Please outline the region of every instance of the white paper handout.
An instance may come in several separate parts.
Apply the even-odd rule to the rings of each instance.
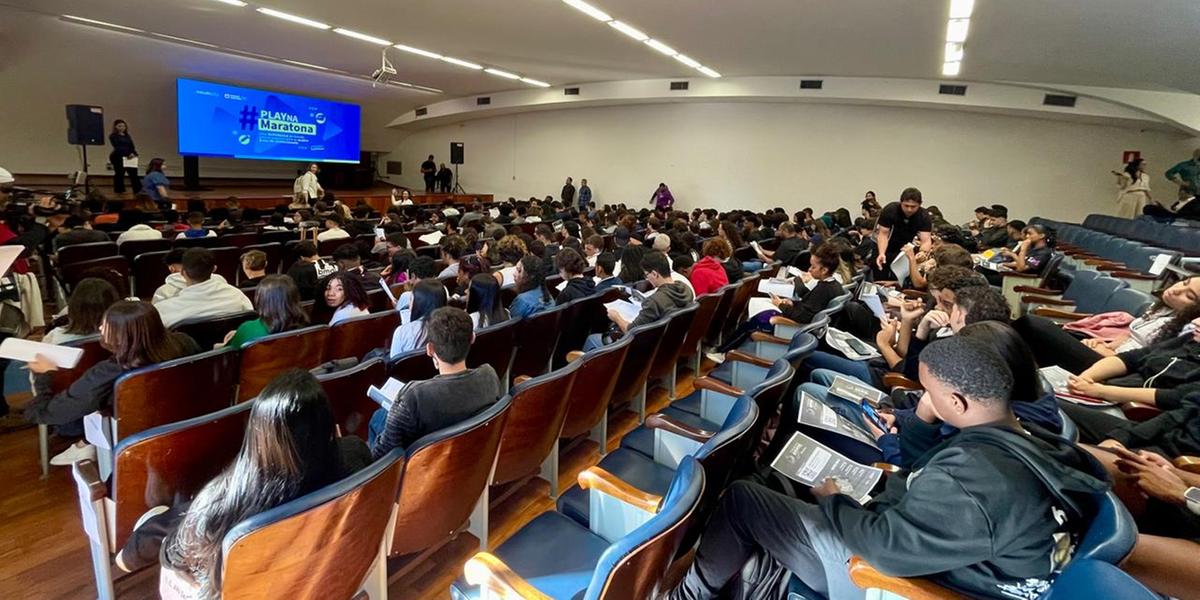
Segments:
[[[871,294],[861,298],[862,302],[867,305],[874,315],[879,319],[883,319],[886,314],[882,301],[877,294]]]
[[[386,410],[390,411],[392,405],[398,398],[405,385],[405,383],[389,377],[381,389],[373,385],[369,386],[367,393],[369,397],[377,402]]]
[[[748,317],[752,317],[764,311],[778,311],[779,309],[772,303],[770,298],[754,297],[748,301],[747,309]]]
[[[1171,261],[1173,255],[1167,254],[1158,254],[1149,269],[1149,274],[1156,276],[1161,275],[1162,273]]]
[[[616,300],[604,304],[605,308],[614,310],[627,322],[631,322],[636,319],[641,310],[641,304],[627,300]]]
[[[796,267],[792,266],[788,266],[786,269],[786,274],[792,277],[802,277],[807,273]]]
[[[437,244],[441,239],[445,235],[440,231],[434,231],[419,237],[418,240],[428,245]]]
[[[126,157],[122,159],[122,164],[123,168],[130,169],[137,169],[139,166],[138,156],[133,156],[131,157]]]
[[[879,450],[879,448],[873,437],[867,432],[849,420],[839,414],[831,407],[821,402],[807,393],[801,392],[801,400],[798,420],[800,424],[825,430],[845,436]]]
[[[857,463],[801,433],[797,432],[793,434],[781,452],[772,463],[771,467],[786,476],[805,485],[814,486],[821,484],[826,478],[832,477],[837,483],[841,492],[862,504],[869,500],[871,491],[882,476],[882,470]]]
[[[910,277],[910,267],[908,259],[904,253],[900,253],[892,262],[890,266],[893,274],[895,275],[895,280],[901,284]]]
[[[772,294],[784,298],[789,299],[793,298],[795,289],[794,282],[784,279],[771,278],[767,279],[761,279],[758,284],[757,290],[759,293]]]
[[[1090,406],[1113,406],[1113,403],[1087,396],[1072,393],[1069,388],[1069,379],[1073,374],[1058,366],[1047,366],[1039,369],[1039,374],[1044,385],[1053,390],[1056,396],[1072,403]]]
[[[10,337],[0,343],[0,357],[21,362],[32,362],[39,354],[48,359],[61,369],[75,368],[83,354],[83,348],[50,344],[23,339]]]
[[[884,393],[860,382],[837,375],[829,388],[829,394],[857,403],[864,398],[873,406],[877,408],[886,397]]]
[[[387,283],[383,278],[379,278],[379,283],[385,294],[389,299],[393,307],[397,305],[398,302],[390,287]]]
[[[18,259],[20,255],[26,248],[21,245],[14,245],[12,246],[0,246],[0,276],[6,275],[14,262]]]
[[[852,360],[861,361],[880,356],[877,350],[873,347],[860,340],[851,334],[841,331],[833,327],[828,327],[824,340],[831,346]]]

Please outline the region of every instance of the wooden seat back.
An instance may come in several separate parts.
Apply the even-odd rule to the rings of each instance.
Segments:
[[[232,315],[213,318],[206,318],[187,320],[178,323],[172,327],[173,330],[186,334],[196,341],[201,349],[212,349],[217,344],[222,342],[227,334],[237,329],[241,324],[259,317],[253,310]]]
[[[353,238],[347,237],[349,238],[330,239],[318,242],[318,254],[321,256],[332,256],[335,250],[346,244],[353,244],[354,242]]]
[[[219,237],[200,237],[192,238],[185,237],[181,238],[177,238],[173,240],[173,247],[178,248],[193,248],[198,247],[211,249],[223,245]],[[169,233],[168,235],[173,235]]]
[[[277,243],[281,246],[291,241],[298,241],[298,232],[294,231],[263,231],[258,234],[258,239],[260,244],[264,244]]]
[[[510,319],[503,322],[489,326],[476,332],[466,360],[468,368],[474,368],[487,364],[492,366],[501,382],[505,381],[513,359],[516,335],[520,325],[520,321],[516,319]]]
[[[617,406],[626,404],[640,395],[646,383],[653,360],[664,332],[669,322],[669,318],[665,317],[657,321],[630,329],[625,335],[633,338],[627,355],[616,378],[616,385],[611,397],[610,405]]]
[[[144,300],[150,300],[159,286],[163,284],[170,272],[164,261],[169,251],[157,251],[138,254],[133,260],[132,269],[135,295]]]
[[[404,464],[403,452],[397,449],[376,463],[345,479],[241,522],[226,534],[223,543],[222,597],[247,600],[287,598],[295,600],[319,600],[353,597],[371,569],[377,557],[400,486]]]
[[[618,373],[628,354],[633,338],[628,335],[613,343],[587,353],[576,361],[578,367],[560,437],[567,439],[574,438],[588,432],[604,418],[618,379],[613,374]]]
[[[66,265],[60,265],[60,272],[64,284],[68,291],[73,290],[75,285],[84,278],[93,277],[104,279],[114,286],[119,294],[123,297],[130,295],[130,277],[131,271],[129,261],[123,256],[113,254],[105,257],[74,262]],[[92,245],[90,244],[80,244],[69,248]]]
[[[417,441],[408,449],[405,480],[396,503],[396,514],[389,556],[407,555],[424,550],[449,538],[466,523],[488,483],[494,468],[500,441],[511,404],[507,396],[483,412],[454,427],[435,432]]]
[[[201,488],[230,464],[241,447],[252,404],[246,403],[214,413],[146,430],[123,439],[114,450],[114,464],[110,496],[114,502],[114,548],[118,549],[124,546],[138,519],[154,506],[173,504],[176,498],[188,498],[199,492]]]
[[[679,360],[691,357],[700,352],[701,344],[713,321],[724,295],[722,291],[718,290],[711,293],[702,295],[696,298],[696,309],[693,315],[691,323],[679,350]]]
[[[387,377],[386,366],[381,358],[373,358],[352,368],[316,376],[329,400],[335,420],[344,435],[354,435],[364,440],[368,439],[368,427],[370,418],[381,406],[367,395],[368,386],[374,385],[378,387],[382,386]]]
[[[76,263],[119,255],[117,243],[109,241],[79,244],[74,244],[62,247],[57,252],[57,263],[60,268]]]
[[[387,370],[388,376],[403,382],[419,381],[433,378],[439,373],[424,348],[420,348],[391,358],[387,362]]]
[[[170,240],[159,238],[161,239],[134,239],[125,241],[119,244],[119,253],[131,261],[135,261],[136,257],[142,254],[152,252],[162,252],[169,251],[171,247]]]
[[[512,377],[524,375],[534,377],[547,372],[560,334],[560,323],[568,307],[564,305],[551,307],[522,319],[518,325],[517,348],[511,369]]]
[[[118,378],[114,385],[113,412],[118,440],[157,426],[178,422],[221,410],[235,403],[240,359],[238,352],[232,349],[219,349],[148,366],[130,371]]]
[[[329,327],[324,324],[302,329],[263,337],[246,344],[241,350],[241,364],[238,395],[238,403],[254,398],[275,376],[291,368],[312,369],[321,364],[324,360],[329,334]]]
[[[761,275],[757,274],[748,275],[742,279],[731,303],[729,315],[725,320],[723,334],[727,335],[731,335],[741,321],[744,316],[750,299],[757,290],[758,281],[761,279]]]
[[[244,246],[242,249],[243,253],[255,250],[261,251],[265,253],[267,257],[267,266],[266,271],[268,275],[273,274],[280,273],[280,265],[282,258],[282,245],[279,243],[260,243]]]
[[[224,245],[235,247],[242,251],[249,246],[254,244],[259,243],[259,234],[255,232],[243,232],[239,233],[232,233],[222,234],[219,238]]]
[[[504,428],[492,483],[498,485],[516,481],[536,471],[548,455],[553,452],[566,414],[572,388],[579,365],[574,363],[566,367],[524,382],[514,387],[510,393],[511,409]],[[551,482],[552,489],[556,489],[558,481]]]
[[[720,338],[726,322],[730,317],[734,297],[740,285],[737,281],[723,287],[713,294],[719,293],[721,296],[720,300],[714,310],[712,319],[704,338],[705,343],[711,346],[716,346]]]
[[[343,358],[361,358],[373,349],[389,347],[393,333],[400,323],[400,314],[396,311],[392,310],[384,312],[374,313],[344,320],[330,327],[329,338],[325,354],[325,360],[333,360]]]
[[[649,375],[649,379],[660,379],[673,374],[676,367],[677,360],[683,347],[683,343],[689,331],[697,309],[697,305],[693,304],[668,315],[670,320],[662,335],[659,346],[653,359]]]

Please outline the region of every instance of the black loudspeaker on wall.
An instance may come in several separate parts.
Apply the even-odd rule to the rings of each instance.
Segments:
[[[104,145],[104,120],[102,107],[82,105],[66,105],[66,112],[68,123],[68,143],[72,145]]]
[[[451,142],[450,148],[451,164],[459,165],[460,164],[465,164],[464,157],[464,143],[458,142]]]

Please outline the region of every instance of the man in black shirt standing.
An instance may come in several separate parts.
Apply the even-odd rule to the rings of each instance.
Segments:
[[[429,155],[426,161],[421,164],[420,171],[423,176],[427,193],[431,193],[435,192],[437,167],[434,161],[434,155]]]
[[[571,177],[567,177],[564,185],[561,191],[561,199],[565,207],[569,207],[572,206],[576,190]]]
[[[903,190],[899,202],[890,203],[881,210],[877,223],[878,229],[876,242],[878,252],[875,275],[875,280],[888,280],[896,278],[889,267],[900,253],[903,246],[919,236],[921,250],[928,250],[931,245],[932,220],[927,210],[922,207],[922,195],[919,189],[912,187]]]

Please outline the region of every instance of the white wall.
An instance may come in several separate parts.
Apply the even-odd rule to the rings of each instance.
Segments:
[[[743,103],[688,103],[569,109],[486,118],[411,132],[388,158],[405,161],[404,185],[422,187],[416,167],[430,152],[447,163],[449,141],[466,143],[461,180],[467,191],[519,197],[557,195],[565,177],[588,178],[598,203],[646,204],[658,181],[668,182],[680,206],[761,209],[780,205],[791,212],[808,205],[819,211],[857,204],[865,190],[875,190],[883,201],[895,199],[905,186],[919,186],[928,205],[938,205],[951,221],[965,222],[978,204],[1005,203],[1015,219],[1035,215],[1077,220],[1089,213],[1113,209],[1116,192],[1109,170],[1119,168],[1123,150],[1140,150],[1150,162],[1158,197],[1173,196],[1173,187],[1160,177],[1161,171],[1191,152],[1180,133],[958,111],[874,106],[747,102]]]
[[[65,104],[98,105],[104,107],[106,130],[115,118],[127,120],[143,161],[156,156],[166,159],[168,175],[182,175],[182,158],[177,154],[175,77],[194,77],[325,97],[363,104],[362,149],[388,151],[401,137],[384,126],[397,113],[386,90],[372,90],[368,82],[176,44],[62,22],[52,17],[0,7],[0,166],[19,174],[67,173],[81,167],[78,148],[67,144]],[[294,177],[299,164],[290,162],[201,158],[201,177]],[[92,174],[106,174],[107,145],[87,149]]]

